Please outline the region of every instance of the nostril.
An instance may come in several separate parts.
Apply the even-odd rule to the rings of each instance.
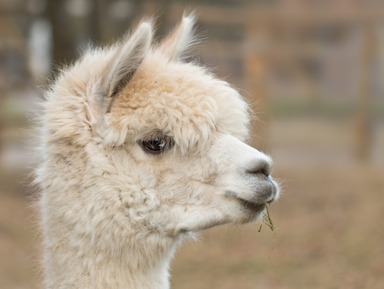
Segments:
[[[268,175],[265,169],[261,169],[259,170],[254,172],[254,174],[262,174],[266,176],[269,176],[269,173]]]
[[[251,174],[260,175],[262,174],[263,175],[267,177],[270,175],[271,171],[271,165],[269,162],[265,161],[258,161],[257,163],[253,165],[254,166],[249,169],[247,169],[247,173]]]

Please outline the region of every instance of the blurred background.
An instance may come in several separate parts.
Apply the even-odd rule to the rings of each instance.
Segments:
[[[273,233],[268,227],[255,224],[219,227],[202,233],[199,242],[189,242],[178,251],[172,264],[172,288],[246,288],[384,288],[384,184],[384,2],[371,0],[192,0],[186,1],[150,0],[0,0],[0,289],[40,288],[41,278],[38,263],[40,256],[40,242],[35,213],[31,206],[38,193],[29,185],[28,156],[24,142],[31,125],[26,112],[53,78],[60,65],[72,63],[88,45],[105,45],[117,39],[144,16],[156,16],[159,38],[169,31],[180,19],[184,10],[197,9],[198,20],[196,29],[202,40],[191,52],[191,59],[210,67],[215,74],[233,84],[250,103],[258,119],[253,121],[251,145],[272,155],[275,162],[274,176],[281,181],[283,189],[281,199],[269,209],[276,229]]]

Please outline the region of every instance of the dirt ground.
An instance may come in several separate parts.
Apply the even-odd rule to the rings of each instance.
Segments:
[[[205,232],[198,244],[188,244],[178,253],[172,268],[174,288],[241,288],[245,289],[262,288],[384,288],[384,277],[382,273],[384,266],[384,229],[380,222],[384,217],[384,181],[382,172],[372,169],[351,167],[341,170],[336,168],[323,171],[320,176],[317,171],[306,170],[302,171],[282,170],[276,173],[284,179],[285,192],[279,201],[271,206],[270,211],[277,230],[272,232],[265,226],[258,232],[259,225],[253,224],[242,227],[231,226],[218,228]]]
[[[171,278],[172,288],[179,289],[236,288],[240,289],[267,288],[281,289],[290,288],[341,288],[356,289],[361,288],[380,289],[384,288],[384,228],[381,222],[384,218],[384,167],[373,163],[364,165],[353,162],[345,162],[345,156],[336,161],[337,145],[331,147],[335,154],[327,154],[327,141],[323,151],[315,158],[307,161],[304,150],[300,162],[292,163],[294,156],[299,155],[301,148],[297,151],[290,150],[290,139],[279,140],[279,133],[288,130],[290,125],[303,134],[305,129],[297,129],[298,123],[281,124],[273,129],[272,140],[275,144],[275,177],[280,180],[283,187],[283,193],[279,201],[270,207],[271,216],[277,230],[273,232],[264,225],[259,233],[259,224],[251,224],[243,226],[222,226],[207,231],[200,234],[197,242],[187,242],[177,252],[171,266]],[[3,189],[0,193],[0,288],[9,289],[30,289],[39,288],[40,281],[38,265],[39,253],[39,239],[30,200],[24,194],[11,192]],[[301,140],[302,147],[315,149],[314,145],[319,145],[316,135]],[[345,145],[341,134],[340,149]],[[314,126],[310,122],[307,127]],[[329,135],[329,141],[334,136]],[[292,147],[298,147],[292,142]]]

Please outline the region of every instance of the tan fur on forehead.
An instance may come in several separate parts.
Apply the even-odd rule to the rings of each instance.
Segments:
[[[152,48],[147,54],[133,76],[120,93],[113,98],[110,109],[110,113],[104,114],[97,101],[104,94],[99,84],[104,74],[108,72],[108,64],[118,50],[118,45],[109,48],[90,50],[71,68],[63,71],[50,91],[46,92],[45,113],[44,119],[50,132],[53,132],[51,137],[68,138],[73,142],[85,144],[92,138],[99,135],[106,144],[121,145],[125,143],[138,141],[145,134],[154,130],[160,130],[165,134],[172,136],[180,148],[184,151],[197,146],[204,145],[214,131],[231,134],[241,139],[246,138],[248,133],[248,107],[239,94],[225,82],[217,79],[203,68],[192,63],[184,63],[177,59],[170,59],[164,56],[164,51],[160,48]]]
[[[109,127],[108,141],[117,144],[129,140],[133,140],[149,130],[159,130],[174,137],[177,144],[181,146],[183,151],[205,144],[214,131],[233,134],[243,139],[247,133],[247,107],[237,92],[228,86],[225,82],[217,80],[204,69],[192,64],[177,62],[170,62],[161,58],[160,54],[154,53],[147,57],[135,75],[118,96],[111,109],[111,114],[107,116]],[[233,118],[237,113],[238,117]]]

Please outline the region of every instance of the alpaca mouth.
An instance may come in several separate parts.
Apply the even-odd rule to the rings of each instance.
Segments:
[[[269,204],[273,202],[274,201],[274,197],[268,199],[264,201],[259,202],[249,200],[239,197],[239,196],[236,192],[228,190],[224,193],[227,198],[231,198],[239,202],[246,210],[254,212],[260,212],[264,210],[267,204]]]
[[[253,212],[260,212],[264,210],[266,206],[266,203],[254,203],[250,201],[244,199],[238,198],[236,199],[241,203],[244,208]]]

